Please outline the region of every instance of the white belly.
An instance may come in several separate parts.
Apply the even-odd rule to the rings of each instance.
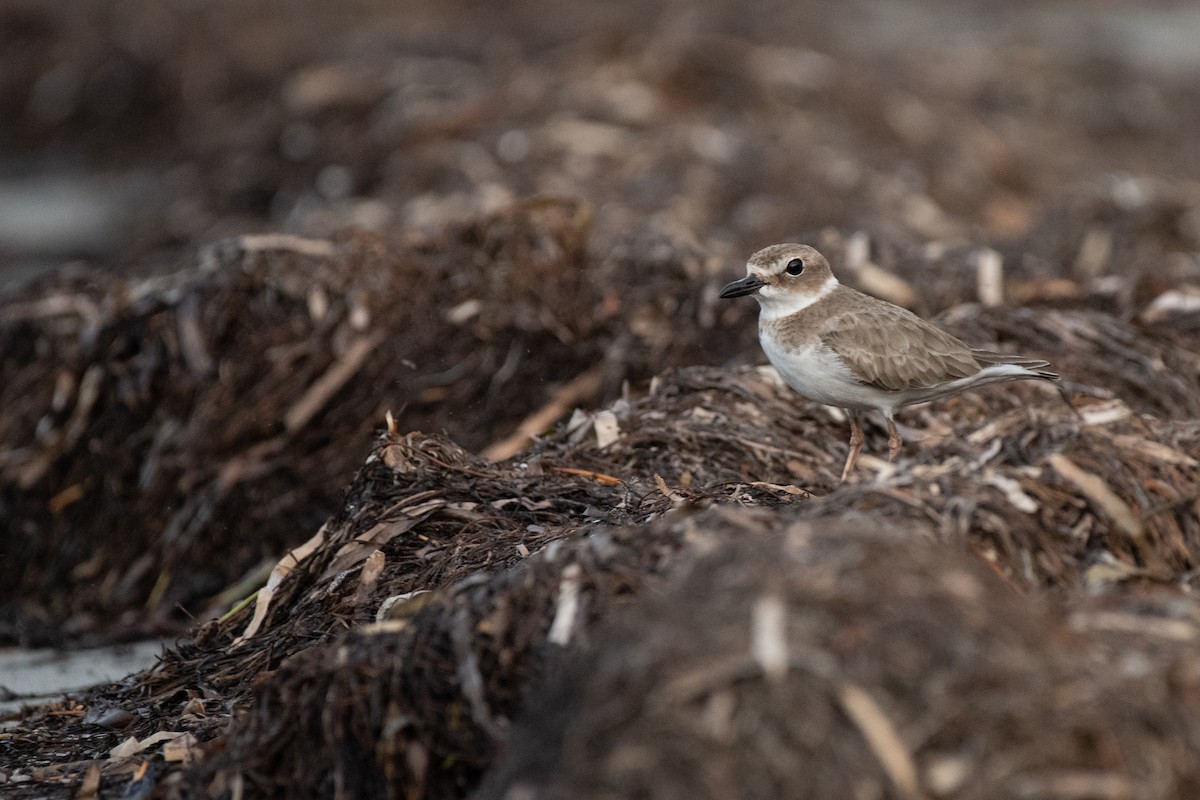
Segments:
[[[831,350],[817,343],[797,350],[780,348],[771,337],[760,337],[760,343],[770,362],[789,386],[804,397],[823,404],[855,410],[881,409],[890,411],[899,405],[899,397],[859,382]]]

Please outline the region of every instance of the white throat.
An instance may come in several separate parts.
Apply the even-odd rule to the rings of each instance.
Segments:
[[[809,307],[833,291],[840,284],[834,276],[830,275],[816,291],[811,293],[800,293],[783,290],[770,286],[765,286],[754,295],[760,304],[760,321],[771,321],[792,315]]]

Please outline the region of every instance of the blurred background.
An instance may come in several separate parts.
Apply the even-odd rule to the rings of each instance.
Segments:
[[[1195,184],[1200,174],[1200,8],[1193,3],[1066,0],[1047,2],[571,2],[237,2],[233,0],[4,0],[0,5],[0,282],[8,286],[75,259],[114,268],[153,262],[235,233],[270,230],[321,236],[350,225],[389,233],[425,229],[485,213],[534,194],[581,196],[595,209],[594,249],[684,244],[734,265],[760,245],[821,231],[866,231],[877,249],[986,243],[1073,265],[1091,221],[1153,204],[1156,210],[1134,224],[1157,226],[1155,243],[1135,253],[1123,249],[1132,232],[1118,227],[1091,244],[1091,252],[1146,260],[1197,249],[1200,233]]]

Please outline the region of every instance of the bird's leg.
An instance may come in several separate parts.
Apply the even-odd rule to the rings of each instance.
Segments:
[[[895,424],[894,420],[890,414],[886,418],[887,426],[889,437],[889,462],[893,462],[899,454],[901,447],[902,441]]]
[[[849,445],[849,453],[842,472],[841,481],[845,482],[853,470],[863,446],[864,437],[857,413],[847,410],[851,425],[851,435]]]

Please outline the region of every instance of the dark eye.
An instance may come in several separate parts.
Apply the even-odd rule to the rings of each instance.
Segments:
[[[787,274],[794,276],[800,275],[804,268],[804,264],[802,260],[797,258],[788,262],[786,269]]]

